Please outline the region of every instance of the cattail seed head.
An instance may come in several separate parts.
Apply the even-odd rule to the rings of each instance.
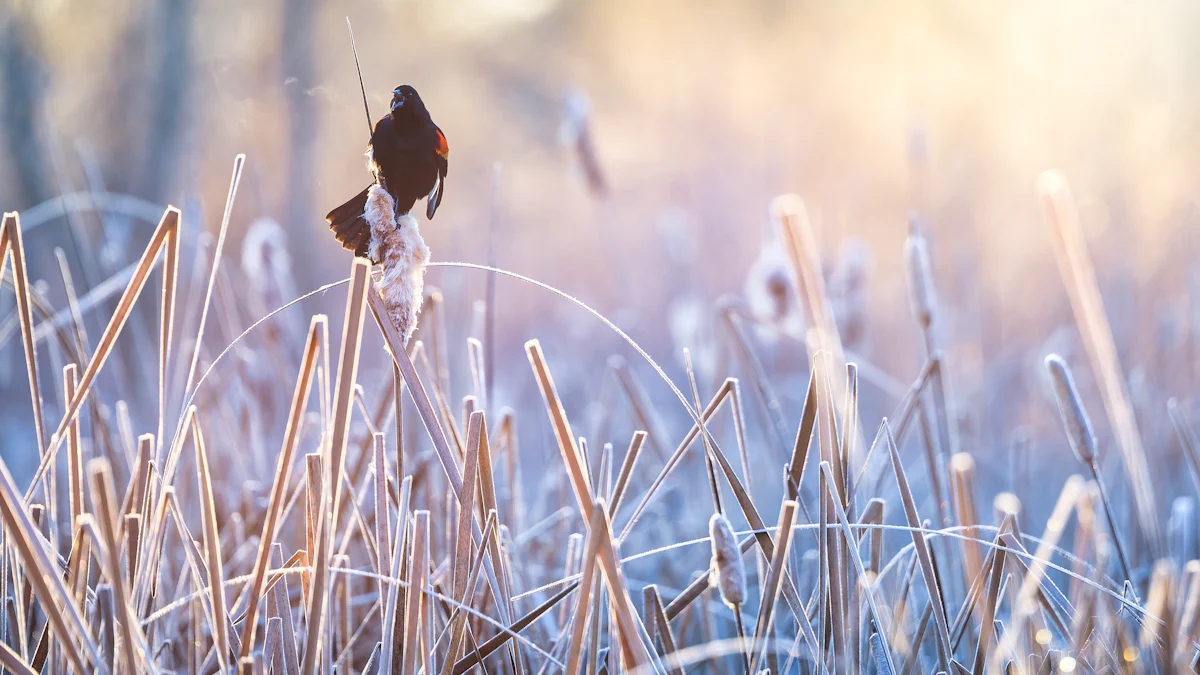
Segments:
[[[1063,425],[1074,453],[1081,463],[1090,465],[1095,461],[1096,451],[1096,439],[1086,412],[1066,362],[1058,354],[1051,354],[1045,358],[1046,367],[1051,377]]]
[[[710,585],[718,588],[722,599],[726,605],[735,608],[746,600],[746,573],[738,542],[731,523],[723,514],[714,513],[710,520],[709,526],[712,548],[712,562],[710,566]]]
[[[241,253],[241,265],[252,291],[263,298],[266,303],[272,308],[292,297],[294,293],[293,287],[291,258],[286,246],[287,233],[277,221],[263,217],[254,221],[247,230],[243,241]]]
[[[865,326],[868,314],[867,303],[867,280],[871,257],[869,245],[863,240],[854,238],[847,241],[842,250],[836,270],[830,279],[829,290],[839,333],[845,346],[850,347],[859,346],[865,335]]]
[[[786,255],[780,246],[772,241],[763,246],[748,272],[744,287],[744,294],[751,313],[761,322],[774,325],[779,325],[786,321],[792,313],[796,313],[795,299]]]
[[[370,188],[364,214],[371,227],[370,259],[381,261],[382,273],[377,280],[377,290],[387,309],[389,317],[406,342],[416,327],[423,299],[423,275],[431,254],[420,234],[417,220],[408,213],[395,217],[394,203],[389,193],[377,184]]]
[[[564,92],[563,105],[564,117],[559,129],[559,139],[563,145],[574,149],[578,158],[580,169],[593,195],[598,197],[606,194],[608,187],[607,180],[598,160],[592,129],[591,104],[585,92],[577,87],[570,87]]]
[[[929,251],[925,237],[916,228],[915,216],[910,216],[910,233],[905,242],[905,254],[911,310],[919,323],[924,327],[931,325],[936,308],[936,291],[933,281]]]
[[[893,675],[893,670],[889,661],[888,656],[881,637],[876,631],[870,635],[868,639],[872,657],[876,664],[876,670],[883,675]]]

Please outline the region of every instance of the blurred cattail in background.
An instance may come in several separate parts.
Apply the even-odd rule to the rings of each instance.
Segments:
[[[685,294],[672,301],[667,310],[667,326],[674,345],[698,345],[692,350],[696,368],[703,378],[707,378],[716,366],[717,356],[716,342],[713,338],[715,332],[714,319],[711,302],[696,294]]]
[[[913,315],[926,332],[930,331],[936,313],[937,303],[937,296],[933,280],[928,244],[921,230],[919,219],[915,214],[910,214],[909,221],[910,233],[905,242],[905,255],[908,283],[910,306]]]
[[[261,217],[251,223],[242,242],[241,257],[241,266],[248,282],[250,293],[247,298],[252,316],[261,316],[283,305],[296,296],[291,257],[287,247],[288,238],[285,230],[273,218]]]
[[[743,290],[750,312],[759,324],[776,329],[782,334],[798,339],[804,336],[804,317],[790,279],[787,258],[778,243],[770,237],[764,244],[748,271]]]
[[[840,258],[833,272],[829,288],[840,337],[846,348],[862,351],[867,335],[867,294],[868,274],[871,263],[871,253],[869,245],[864,239],[852,238],[843,245]]]
[[[591,104],[586,93],[580,87],[568,87],[563,94],[563,118],[559,128],[559,138],[562,145],[572,150],[578,163],[577,165],[591,193],[597,197],[604,197],[608,192],[608,183],[599,161],[593,137]]]

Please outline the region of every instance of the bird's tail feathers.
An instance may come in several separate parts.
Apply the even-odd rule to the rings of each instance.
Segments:
[[[344,249],[352,251],[359,257],[367,257],[371,238],[371,228],[364,215],[370,185],[360,193],[343,204],[333,209],[327,214],[326,219],[336,239]]]

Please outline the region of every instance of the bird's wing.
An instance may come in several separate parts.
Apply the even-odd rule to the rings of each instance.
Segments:
[[[435,126],[435,131],[437,142],[437,146],[435,150],[438,157],[438,165],[439,175],[443,177],[448,174],[448,167],[449,147],[445,136],[441,130]]]
[[[445,178],[448,173],[448,163],[449,149],[445,136],[440,129],[434,126],[437,143],[435,150],[437,170],[437,175],[434,186],[427,198],[427,218],[431,220],[442,200]]]
[[[390,116],[385,115],[376,122],[366,153],[368,160],[368,167],[378,183],[386,188],[382,179],[383,173],[382,167],[376,157],[376,151],[382,151],[386,157],[389,140],[392,133],[392,125]]]
[[[439,171],[433,188],[427,197],[427,218],[431,221],[441,201],[444,187],[444,173]]]

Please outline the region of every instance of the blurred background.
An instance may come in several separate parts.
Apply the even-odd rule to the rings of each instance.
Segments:
[[[681,348],[694,350],[706,400],[724,376],[740,374],[714,310],[722,296],[741,296],[754,312],[773,313],[754,293],[770,285],[774,233],[767,206],[778,193],[795,192],[807,201],[848,348],[863,365],[867,430],[893,408],[923,360],[919,331],[910,317],[902,252],[911,214],[930,239],[962,444],[988,471],[1005,472],[1004,453],[1017,429],[1032,429],[1052,463],[1070,458],[1042,378],[1041,356],[1052,350],[1085,364],[1034,187],[1041,170],[1059,167],[1071,181],[1152,456],[1177,453],[1163,414],[1165,399],[1176,395],[1190,408],[1200,362],[1200,218],[1195,177],[1200,173],[1200,47],[1195,38],[1200,4],[1169,0],[1153,3],[1016,1],[1005,3],[563,0],[357,1],[5,0],[0,15],[0,208],[22,212],[31,271],[50,306],[67,305],[57,246],[81,295],[137,261],[164,204],[184,209],[184,285],[203,284],[235,154],[247,153],[202,366],[265,311],[346,275],[351,259],[330,237],[322,215],[367,185],[365,122],[345,18],[352,19],[371,111],[383,115],[393,87],[406,82],[417,87],[452,148],[445,202],[423,233],[437,261],[489,262],[554,285],[590,304],[630,333],[683,384]],[[591,433],[611,354],[625,355],[659,409],[681,411],[654,374],[595,319],[541,289],[500,278],[495,287],[494,404],[530,407],[522,429],[530,459],[556,454],[521,344],[540,337],[580,433]],[[478,302],[487,298],[487,276],[479,271],[432,267],[425,282],[442,290],[452,350],[452,401],[470,391],[464,339],[481,334]],[[0,356],[0,453],[12,467],[32,460],[28,394],[18,342],[9,338]],[[803,351],[787,329],[755,327],[753,336],[790,420],[796,420],[808,375]],[[303,335],[309,312],[324,311],[340,322],[344,295],[341,289],[314,297],[274,321],[279,333]],[[67,217],[57,196],[90,191],[130,197],[99,215],[79,196]],[[140,432],[154,429],[149,392],[122,391]],[[152,360],[132,336],[121,340],[126,367],[153,373]],[[379,391],[388,374],[381,350],[373,349],[363,379],[367,392]],[[1108,433],[1092,375],[1082,366],[1076,373],[1105,439]],[[251,293],[263,259],[279,280],[275,295]],[[85,320],[94,341],[111,312],[112,299]],[[622,417],[608,439],[622,447],[634,423]],[[293,361],[299,346],[279,337],[271,346]],[[12,293],[0,292],[0,320],[12,319]],[[1186,481],[1166,463],[1154,464],[1164,482]],[[153,335],[153,303],[136,318]]]

